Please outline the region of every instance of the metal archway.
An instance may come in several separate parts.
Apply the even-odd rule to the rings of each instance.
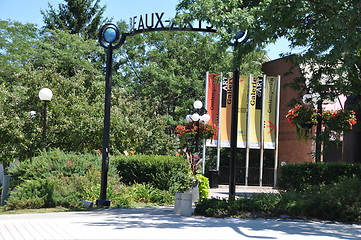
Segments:
[[[107,180],[109,164],[110,120],[111,97],[112,75],[112,58],[113,50],[122,46],[125,42],[127,37],[146,32],[165,31],[182,31],[205,32],[214,33],[217,31],[211,26],[203,27],[202,23],[200,20],[195,28],[191,23],[188,23],[184,26],[176,26],[176,24],[170,20],[161,21],[165,13],[152,13],[151,21],[149,21],[148,15],[144,18],[140,15],[139,21],[135,21],[137,17],[131,18],[131,31],[128,33],[120,33],[119,29],[115,24],[109,23],[101,27],[98,36],[99,43],[107,50],[106,55],[106,76],[104,118],[103,140],[102,155],[101,185],[100,194],[100,199],[96,200],[96,205],[100,207],[106,207],[110,206],[110,200],[106,199]],[[238,109],[236,107],[232,109],[232,119],[231,150],[231,166],[235,166],[236,159],[237,137],[237,127]],[[247,31],[236,33],[232,45],[236,51],[236,49],[240,43],[243,43],[247,41]],[[235,195],[235,167],[230,167],[230,174],[229,195]],[[238,106],[238,91],[233,91],[232,96],[234,102],[233,106]],[[233,81],[232,89],[239,89],[239,81]],[[234,77],[239,76],[239,70],[236,66],[234,72]]]

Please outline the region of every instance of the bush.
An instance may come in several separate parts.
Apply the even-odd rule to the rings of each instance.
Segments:
[[[148,155],[136,155],[128,156],[121,155],[113,157],[113,162],[118,172],[120,178],[123,183],[127,185],[131,185],[135,183],[150,184],[159,189],[169,191],[173,194],[176,192],[182,192],[189,189],[190,175],[190,169],[187,160],[183,157]]]
[[[293,190],[286,191],[279,194],[253,194],[250,198],[242,197],[235,200],[204,199],[197,204],[195,211],[196,214],[221,217],[230,216],[237,216],[278,217],[285,215],[294,218],[304,218],[311,219],[328,220],[346,222],[361,223],[361,179],[356,177],[348,178],[343,177],[336,183],[314,187],[310,187],[301,192]]]
[[[205,199],[207,199],[210,191],[209,190],[209,182],[208,178],[200,174],[195,175],[195,177],[198,180],[199,184],[199,194],[200,200]]]
[[[283,205],[288,202],[284,201],[280,205],[278,211],[296,217],[301,216],[305,216],[309,218],[315,218],[325,220],[329,220],[347,222],[352,222],[361,223],[361,179],[356,177],[348,178],[343,177],[339,182],[327,185],[322,185],[318,187],[311,187],[304,192],[288,191],[283,194],[283,198],[289,199],[293,198],[292,204],[288,204],[288,208]]]
[[[305,163],[301,164],[288,164],[281,167],[279,182],[279,188],[286,190],[293,190],[302,191],[306,189],[311,186],[318,186],[324,184],[331,184],[339,181],[343,177],[349,177],[356,176],[361,178],[361,164],[330,163]]]
[[[74,152],[67,153],[58,149],[53,149],[46,152],[42,152],[39,156],[32,158],[32,162],[28,159],[24,161],[18,162],[8,171],[11,176],[11,188],[20,184],[24,181],[36,178],[44,178],[51,177],[55,178],[81,176],[85,175],[88,170],[92,168],[101,169],[101,157],[94,154],[86,154],[72,153]],[[115,173],[114,168],[110,168],[110,173]]]
[[[54,190],[55,182],[49,179],[34,179],[32,180],[27,180],[18,186],[15,192],[11,193],[11,195],[6,203],[6,209],[8,210],[12,209],[35,208],[40,208],[55,207],[54,196]]]
[[[66,153],[56,149],[48,152],[43,152],[40,156],[33,158],[33,162],[27,161],[17,163],[11,170],[12,178],[12,186],[13,192],[8,202],[7,209],[28,208],[38,208],[60,206],[70,208],[78,208],[82,206],[81,200],[88,200],[94,202],[99,198],[100,189],[101,167],[101,157],[94,154],[86,154]],[[112,206],[125,207],[129,207],[138,202],[144,203],[167,204],[171,204],[174,199],[171,193],[167,191],[158,189],[150,184],[138,184],[128,187],[121,183],[113,165],[111,164],[108,176],[107,193],[107,198],[111,200]]]

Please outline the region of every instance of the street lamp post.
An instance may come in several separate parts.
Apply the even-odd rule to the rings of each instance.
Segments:
[[[52,98],[53,94],[52,91],[48,88],[44,88],[39,91],[39,96],[40,100],[44,102],[43,119],[43,148],[45,149],[47,145],[46,135],[47,121],[46,123],[47,106],[47,102],[50,102]]]
[[[202,122],[206,123],[210,120],[210,116],[205,108],[203,108],[203,105],[201,101],[197,100],[198,101],[195,101],[193,105],[194,109],[194,113],[186,116],[186,120],[189,122],[195,122],[197,127],[195,147],[195,152],[197,153],[199,150],[199,123]]]
[[[110,206],[110,201],[106,197],[107,183],[107,179],[109,164],[110,123],[111,96],[112,78],[112,65],[113,57],[112,59],[113,50],[121,46],[124,42],[126,36],[122,34],[121,39],[118,27],[113,24],[105,24],[101,29],[99,33],[99,41],[102,46],[106,49],[106,65],[105,88],[105,94],[104,117],[103,139],[102,158],[101,185],[100,194],[100,199],[96,200],[96,205],[100,207],[106,207]]]
[[[248,38],[247,31],[242,31],[237,33],[233,40],[235,41],[231,44],[234,49],[234,55],[233,59],[234,63],[234,68],[232,86],[232,108],[231,119],[230,154],[230,163],[229,186],[229,196],[235,196],[236,192],[236,166],[237,150],[238,116],[239,90],[239,78],[240,74],[239,65],[240,65],[239,50],[238,48],[240,44],[246,42]]]

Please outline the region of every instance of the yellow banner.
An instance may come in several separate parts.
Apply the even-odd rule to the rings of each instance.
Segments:
[[[249,77],[245,75],[241,75],[239,81],[239,94],[238,115],[238,125],[237,130],[238,128],[237,141],[237,148],[246,148],[247,138],[247,118],[248,98],[248,89]]]
[[[263,77],[252,76],[250,86],[250,94],[248,106],[249,110],[249,147],[253,149],[258,149],[260,148],[261,132],[261,120],[262,98],[262,89]]]
[[[264,103],[263,105],[264,107],[264,148],[267,149],[275,149],[275,137],[276,125],[276,121],[277,87],[277,77],[267,77],[266,79]]]

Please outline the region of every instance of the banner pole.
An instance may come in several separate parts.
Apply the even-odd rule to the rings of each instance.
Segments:
[[[266,75],[263,76],[262,89],[262,104],[261,111],[260,130],[260,163],[259,182],[259,186],[262,186],[263,182],[263,172],[264,154],[264,120],[265,96],[266,79]]]
[[[278,76],[277,83],[277,88],[276,113],[276,120],[275,139],[275,150],[274,175],[274,187],[278,186],[277,185],[277,181],[278,163],[278,149],[279,143],[278,145],[279,139],[279,124],[280,118],[279,120],[280,108],[280,87],[281,89],[280,82],[280,76]]]
[[[205,171],[206,157],[206,139],[203,140],[202,158],[202,175],[205,175]],[[206,74],[205,95],[204,108],[207,109],[208,96],[208,92],[209,82],[208,84],[209,78],[209,73],[207,70]]]
[[[252,75],[249,75],[248,88],[247,107],[247,114],[246,139],[246,160],[245,179],[245,186],[248,186],[249,166],[250,148],[250,140],[249,142],[250,136],[250,97],[251,87]]]
[[[238,108],[239,98],[238,100],[239,94],[239,82],[240,74],[239,67],[235,65],[232,82],[232,103],[231,126],[231,131],[230,162],[229,191],[229,196],[235,196],[236,194],[236,168],[237,148],[238,126]]]
[[[220,163],[220,157],[221,139],[221,111],[222,93],[222,89],[223,73],[220,74],[221,79],[220,83],[219,100],[219,104],[218,127],[218,132],[217,149],[217,169],[216,169],[219,173]]]

